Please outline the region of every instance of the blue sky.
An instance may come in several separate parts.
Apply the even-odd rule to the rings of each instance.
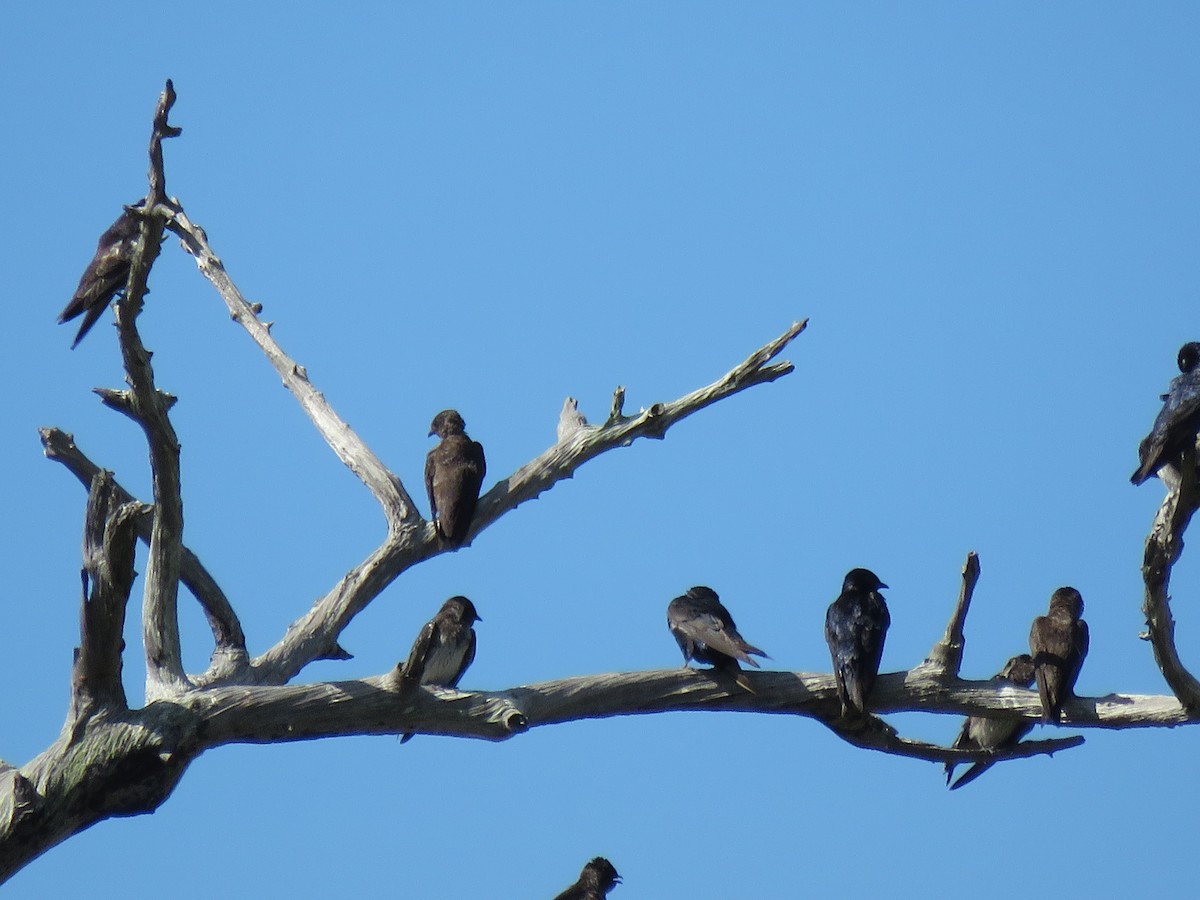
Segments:
[[[497,689],[571,674],[677,666],[681,658],[663,623],[667,601],[693,584],[711,584],[777,668],[829,671],[820,625],[847,568],[867,565],[891,585],[887,671],[917,664],[946,626],[966,551],[978,550],[984,571],[968,623],[964,676],[987,677],[1025,644],[1030,621],[1062,583],[1082,591],[1093,636],[1080,692],[1166,692],[1140,631],[1140,549],[1162,487],[1127,483],[1181,343],[1197,337],[1199,15],[1191,5],[561,4],[159,8],[25,5],[11,10],[0,100],[7,125],[0,214],[10,271],[2,447],[10,519],[0,757],[21,764],[46,746],[62,726],[77,628],[79,545],[85,494],[67,472],[41,458],[35,428],[57,424],[135,492],[149,493],[144,445],[132,424],[100,407],[90,388],[122,383],[110,316],[72,353],[73,328],[53,324],[106,225],[145,190],[145,149],[154,102],[166,76],[175,80],[182,137],[167,144],[168,183],[280,339],[344,416],[418,495],[432,414],[454,405],[487,449],[491,484],[548,447],[566,394],[599,419],[619,383],[635,409],[705,384],[802,316],[812,324],[787,353],[797,372],[696,415],[658,441],[611,453],[487,530],[472,547],[404,574],[344,634],[353,661],[310,666],[305,680],[355,678],[387,670],[447,595],[466,593],[480,609],[479,655],[462,686]],[[1082,749],[1003,766],[950,795],[936,766],[853,750],[807,719],[702,713],[585,722],[539,730],[502,745],[422,737],[401,748],[391,737],[224,749],[202,756],[156,815],[102,823],[35,861],[6,887],[12,897],[146,894],[207,899],[220,883],[235,896],[553,897],[593,854],[608,855],[626,878],[614,898],[826,896],[847,890],[910,896],[970,884],[981,899],[1007,893],[995,857],[1035,859],[1040,884],[1068,895],[1180,894],[1192,842],[1197,730],[1089,733]],[[237,605],[254,653],[264,649],[383,536],[375,503],[323,443],[173,240],[154,269],[143,329],[182,442],[187,538]],[[1181,654],[1197,666],[1196,562],[1184,556],[1173,584]],[[199,670],[211,650],[200,613],[184,602],[184,657]],[[955,717],[896,716],[905,733],[950,741]],[[132,697],[141,695],[140,635],[131,627],[125,672]]]

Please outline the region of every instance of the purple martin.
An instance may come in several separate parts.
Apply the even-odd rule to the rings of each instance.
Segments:
[[[116,295],[125,288],[130,271],[132,255],[140,233],[140,218],[133,210],[137,206],[125,208],[119,217],[100,237],[95,254],[82,275],[73,297],[60,314],[57,321],[60,325],[83,314],[83,321],[71,346],[73,350],[93,326]]]
[[[1200,342],[1190,342],[1183,345],[1179,352],[1177,361],[1181,374],[1172,380],[1167,394],[1161,395],[1165,403],[1157,416],[1150,432],[1141,442],[1138,449],[1140,465],[1130,478],[1134,485],[1141,484],[1166,467],[1170,467],[1167,484],[1178,471],[1181,454],[1194,448],[1200,426]]]
[[[1004,749],[1017,745],[1032,729],[1033,723],[1026,719],[1018,717],[992,717],[972,716],[965,719],[952,749]],[[1033,658],[1027,654],[1020,654],[1009,659],[1002,670],[992,677],[992,681],[1027,688],[1031,687],[1035,679]],[[956,790],[976,779],[992,766],[992,762],[980,761],[975,763],[951,786],[951,790]],[[946,783],[950,784],[957,763],[948,761],[945,765]]]
[[[583,867],[579,879],[572,885],[556,896],[553,900],[603,900],[617,883],[621,883],[621,879],[614,866],[605,857],[595,857]]]
[[[866,700],[874,685],[880,665],[886,633],[890,624],[890,614],[879,589],[886,587],[871,570],[856,567],[846,575],[840,596],[828,607],[825,625],[825,636],[831,652],[834,673],[843,716],[853,711],[859,714],[866,713]]]
[[[1082,619],[1083,601],[1079,592],[1072,587],[1060,587],[1051,595],[1048,615],[1035,617],[1032,626],[1029,641],[1042,708],[1044,721],[1057,722],[1061,720],[1061,708],[1064,701],[1074,696],[1074,687],[1089,646],[1089,630],[1086,622]]]
[[[401,671],[404,686],[427,685],[456,687],[464,672],[474,659],[476,651],[476,635],[472,626],[474,622],[481,621],[472,602],[464,596],[454,596],[446,601],[435,616],[422,628]],[[405,743],[414,735],[407,733],[400,739]]]
[[[456,548],[463,544],[468,534],[486,471],[484,451],[480,442],[472,441],[465,431],[465,422],[456,410],[448,409],[438,413],[433,420],[429,434],[438,436],[442,441],[427,454],[425,469],[425,482],[437,533],[442,542]]]
[[[768,657],[765,652],[745,641],[738,632],[731,616],[714,591],[704,586],[696,586],[689,589],[686,594],[671,600],[667,610],[667,623],[684,656],[686,669],[690,660],[711,665],[731,675],[741,687],[754,694],[753,688],[740,667],[739,660],[757,668],[759,664],[751,656]]]

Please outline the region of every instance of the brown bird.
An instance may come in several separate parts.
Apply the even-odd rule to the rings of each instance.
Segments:
[[[140,233],[140,217],[132,210],[142,205],[141,201],[133,207],[126,207],[118,218],[100,237],[95,254],[82,275],[73,297],[56,320],[61,324],[83,315],[83,320],[71,347],[75,348],[92,327],[116,295],[125,288],[129,275],[132,256]]]
[[[1200,422],[1200,342],[1190,342],[1183,345],[1178,354],[1177,361],[1181,374],[1172,380],[1167,394],[1162,395],[1164,404],[1157,416],[1150,432],[1139,444],[1139,467],[1131,477],[1131,482],[1138,486],[1157,473],[1172,490],[1172,482],[1178,478],[1178,465],[1184,452],[1195,448]]]
[[[406,688],[417,684],[456,687],[464,672],[474,659],[476,651],[476,635],[472,627],[474,622],[482,621],[469,598],[459,595],[448,599],[433,618],[421,630],[401,671],[401,676]],[[400,739],[403,744],[414,735],[407,733]]]
[[[438,413],[433,420],[429,434],[440,436],[441,442],[428,452],[425,468],[425,482],[431,508],[431,513],[439,538],[445,543],[456,548],[462,545],[467,538],[486,470],[486,463],[482,444],[472,440],[465,432],[464,420],[456,410],[448,409]]]
[[[616,884],[622,881],[614,866],[605,857],[595,857],[583,867],[579,878],[575,883],[556,896],[553,900],[603,900]]]
[[[765,652],[745,641],[738,632],[730,614],[713,590],[704,586],[696,586],[689,589],[685,595],[673,599],[668,606],[667,619],[669,628],[685,658],[684,668],[690,660],[709,664],[732,675],[740,686],[754,694],[753,688],[740,667],[739,660],[757,668],[758,664],[751,655],[767,657]]]
[[[965,719],[952,749],[981,749],[996,750],[1015,746],[1033,729],[1033,722],[1020,717],[990,717],[972,716]],[[1002,670],[992,677],[992,681],[1028,688],[1033,684],[1035,676],[1033,658],[1027,654],[1020,654],[1009,659]],[[980,761],[975,763],[951,786],[951,790],[956,790],[976,779],[992,766],[992,762]],[[946,783],[950,784],[957,763],[948,761],[945,765]]]
[[[1082,618],[1083,601],[1079,592],[1072,587],[1060,587],[1051,595],[1048,615],[1036,617],[1032,625],[1029,641],[1042,708],[1044,721],[1057,722],[1061,720],[1061,708],[1064,701],[1074,696],[1074,687],[1089,646],[1089,632],[1087,624]]]

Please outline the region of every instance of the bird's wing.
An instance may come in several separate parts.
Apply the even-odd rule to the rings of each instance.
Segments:
[[[468,646],[458,670],[447,684],[451,687],[457,687],[462,676],[474,660],[476,653],[476,635],[473,629],[468,628]]]
[[[412,646],[407,660],[402,670],[402,677],[414,683],[420,683],[432,645],[436,622],[432,620],[425,624]]]

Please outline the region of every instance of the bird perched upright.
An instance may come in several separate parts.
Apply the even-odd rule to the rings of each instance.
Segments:
[[[753,688],[740,667],[739,660],[757,668],[759,664],[753,659],[753,655],[768,657],[765,652],[745,641],[738,632],[730,614],[713,590],[705,586],[695,586],[669,603],[667,611],[667,623],[684,656],[686,669],[690,660],[708,664],[733,676],[740,686],[754,694]]]
[[[1164,404],[1157,416],[1150,432],[1141,442],[1138,449],[1140,465],[1130,478],[1133,485],[1139,485],[1169,466],[1171,472],[1164,481],[1174,481],[1180,456],[1186,450],[1194,447],[1200,427],[1200,342],[1190,342],[1183,345],[1178,354],[1177,361],[1181,374],[1171,381],[1168,392],[1162,396]]]
[[[133,207],[126,207],[118,218],[100,237],[95,254],[82,275],[73,297],[56,320],[61,324],[83,315],[83,320],[71,347],[75,348],[92,327],[116,295],[125,288],[130,271],[132,255],[140,233],[140,218],[133,210],[141,205],[141,201]]]
[[[1063,701],[1074,696],[1074,687],[1089,646],[1089,632],[1087,623],[1082,619],[1083,601],[1079,592],[1073,587],[1060,587],[1051,595],[1048,615],[1035,617],[1032,626],[1029,641],[1042,708],[1044,721],[1057,722],[1061,720],[1061,709]]]
[[[402,684],[407,688],[417,684],[456,687],[464,672],[474,659],[476,651],[476,635],[472,627],[474,622],[481,620],[472,602],[464,596],[454,596],[446,601],[435,616],[422,628],[401,671]],[[410,733],[401,738],[402,744],[414,736]]]
[[[622,881],[615,868],[606,858],[598,856],[589,861],[583,868],[578,880],[572,885],[556,896],[553,900],[603,900],[617,883]]]
[[[440,443],[428,452],[425,468],[425,482],[431,508],[431,513],[439,538],[445,543],[457,549],[466,540],[477,503],[481,486],[486,473],[486,463],[482,444],[472,440],[465,432],[465,422],[456,410],[448,409],[438,413],[433,420],[429,434],[441,438]]]
[[[1033,722],[1019,717],[998,718],[972,716],[965,719],[952,748],[997,750],[1015,746],[1032,730]],[[1027,688],[1033,684],[1035,676],[1033,658],[1027,654],[1020,654],[1009,659],[1001,671],[992,677],[991,681]],[[992,762],[980,761],[974,763],[951,787],[951,791],[960,788],[977,778],[992,766]],[[950,785],[956,763],[948,761],[945,765],[946,783]]]
[[[831,652],[834,674],[844,717],[852,712],[860,715],[866,713],[866,701],[875,683],[881,660],[886,633],[890,624],[890,614],[879,589],[888,587],[870,570],[856,567],[845,576],[841,594],[828,608],[825,625],[825,636]]]

